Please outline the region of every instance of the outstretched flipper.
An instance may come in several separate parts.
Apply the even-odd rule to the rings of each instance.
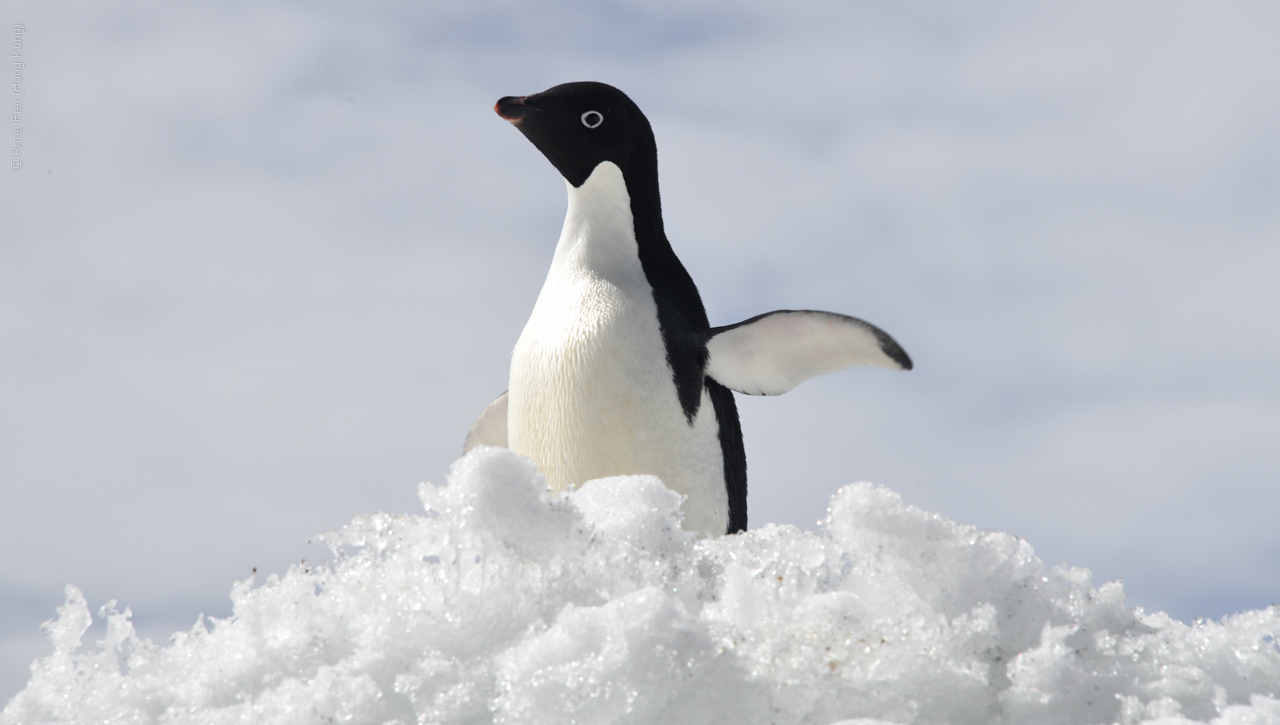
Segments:
[[[878,366],[909,371],[913,366],[906,352],[886,333],[863,320],[835,313],[810,310],[779,310],[761,315],[733,325],[711,329],[707,345],[708,352],[707,375],[732,390],[750,395],[778,395],[789,391],[807,379],[853,366]]]
[[[474,422],[464,441],[464,454],[479,445],[486,445],[504,448],[508,446],[508,429],[507,425],[508,405],[508,395],[506,391],[486,407]]]

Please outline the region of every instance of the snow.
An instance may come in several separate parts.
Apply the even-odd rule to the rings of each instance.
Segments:
[[[85,599],[74,586],[46,631],[56,651],[33,664],[33,680],[6,707],[0,722],[9,723],[727,723],[1280,723],[1280,606],[1192,624],[1126,607],[1118,581],[1093,588],[1087,569],[1043,566],[1028,543],[1008,534],[983,531],[907,505],[891,490],[864,483],[841,488],[817,532],[773,524],[735,536],[699,539],[679,528],[679,498],[651,476],[598,479],[569,494],[551,494],[530,462],[506,450],[480,447],[456,463],[445,486],[420,485],[424,514],[364,514],[325,539],[334,552],[331,562],[233,586],[233,616],[204,620],[162,645],[139,639],[114,601],[101,609],[107,633],[95,646],[81,642],[93,620]]]

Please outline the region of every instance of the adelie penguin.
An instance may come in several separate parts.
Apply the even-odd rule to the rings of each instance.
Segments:
[[[491,403],[474,423],[463,449],[482,444],[504,446],[533,460],[554,490],[568,490],[597,477],[650,473],[684,496],[684,528],[708,534],[734,533],[747,528],[747,477],[742,435],[732,391],[754,395],[781,395],[808,378],[859,364],[911,370],[911,359],[889,335],[863,320],[829,312],[780,310],[724,327],[710,327],[698,290],[666,237],[661,213],[656,142],[648,120],[626,94],[600,82],[563,83],[533,96],[500,98],[494,110],[523,133],[566,179],[568,194],[567,214],[546,281],[513,352],[508,391]]]

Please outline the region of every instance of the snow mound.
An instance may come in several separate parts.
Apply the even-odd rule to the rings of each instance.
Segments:
[[[81,645],[92,618],[82,595],[72,586],[57,619],[45,625],[56,652],[33,664],[33,680],[5,707],[2,723],[733,723],[1280,723],[1280,607],[1190,625],[1125,607],[1119,582],[1092,588],[1086,569],[1044,567],[1027,543],[1007,534],[986,532],[904,504],[894,492],[867,484],[850,485],[834,495],[828,518],[817,533],[775,525],[734,536],[698,540],[678,527],[679,498],[650,476],[596,480],[567,495],[551,494],[530,462],[502,449],[480,448],[455,464],[447,486],[421,485],[424,515],[362,515],[326,539],[335,557],[324,565],[233,586],[234,615],[200,622],[162,646],[136,637],[126,611],[103,607],[108,633],[96,646]]]

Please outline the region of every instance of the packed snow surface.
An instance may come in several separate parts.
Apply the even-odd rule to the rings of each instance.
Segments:
[[[621,477],[590,482],[573,494],[551,494],[530,462],[502,449],[480,448],[457,463],[446,486],[421,485],[423,515],[362,515],[326,539],[335,553],[331,563],[233,587],[234,615],[224,620],[203,620],[162,646],[136,637],[126,612],[104,607],[107,635],[95,646],[81,644],[92,615],[75,587],[47,629],[56,651],[33,665],[33,680],[5,707],[3,723],[770,723],[886,722],[891,723],[1280,723],[1280,607],[1191,624],[1126,608],[1120,583],[1093,588],[1086,569],[1044,567],[1027,543],[1007,534],[985,532],[906,505],[890,490],[867,484],[848,485],[833,497],[828,518],[816,533],[774,524],[740,535],[698,540],[679,528],[677,497],[651,476]]]

